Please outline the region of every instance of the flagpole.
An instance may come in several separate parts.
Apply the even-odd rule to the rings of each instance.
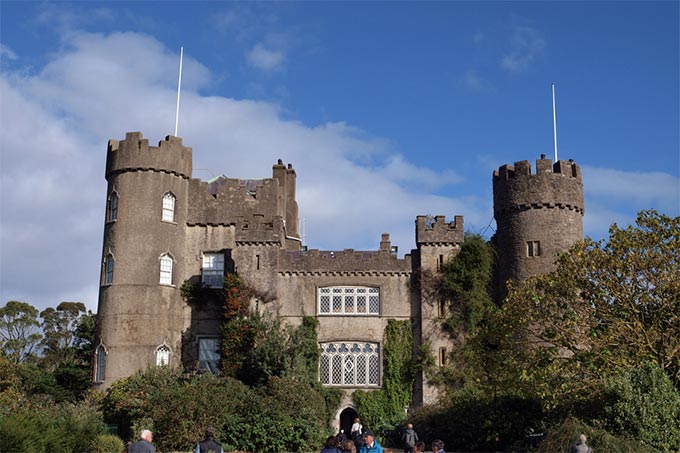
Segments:
[[[553,117],[554,139],[554,162],[556,163],[558,160],[557,136],[556,127],[556,119],[555,96],[555,85],[556,84],[552,83],[552,97],[553,113]]]
[[[180,49],[180,55],[179,74],[177,94],[176,112],[176,116],[174,136],[177,137],[178,131],[179,108],[180,100],[181,85],[182,73],[183,51],[183,45]]]

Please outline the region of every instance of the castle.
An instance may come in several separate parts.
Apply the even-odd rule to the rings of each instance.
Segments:
[[[442,264],[458,252],[464,240],[463,216],[456,216],[448,223],[444,216],[415,218],[416,249],[399,259],[387,233],[381,236],[377,251],[334,251],[306,250],[299,235],[295,169],[279,160],[273,167],[273,177],[260,180],[242,180],[222,176],[206,181],[192,178],[192,149],[183,145],[181,138],[169,136],[154,147],[136,131],[119,141],[109,140],[106,164],[107,198],[93,380],[102,389],[138,370],[157,365],[184,366],[216,371],[219,367],[222,307],[216,304],[189,304],[179,290],[189,280],[210,287],[220,287],[226,272],[236,272],[261,294],[273,294],[272,301],[258,303],[259,310],[270,310],[290,325],[298,325],[306,315],[319,320],[318,339],[320,351],[319,382],[343,389],[345,396],[336,414],[335,427],[344,427],[356,415],[350,394],[356,389],[376,389],[382,386],[382,335],[389,319],[410,320],[417,348],[426,343],[442,365],[452,344],[442,329],[446,306],[410,283],[423,271],[438,272]],[[499,251],[497,288],[502,293],[506,279],[519,279],[552,269],[555,251],[564,250],[582,238],[583,193],[580,168],[570,160],[555,163],[541,155],[533,175],[528,161],[503,166],[493,173],[494,213],[498,228],[493,240]],[[437,390],[421,376],[415,382],[414,406],[435,400]]]

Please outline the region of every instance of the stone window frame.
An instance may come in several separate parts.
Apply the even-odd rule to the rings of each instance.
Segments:
[[[155,352],[156,362],[156,366],[170,366],[170,358],[172,354],[171,348],[165,342],[156,348]]]
[[[442,367],[446,366],[448,359],[447,347],[439,347],[438,356],[438,367]]]
[[[117,221],[117,216],[119,201],[120,197],[118,191],[114,188],[111,192],[107,200],[106,219],[106,223],[112,223]]]
[[[383,345],[379,342],[360,340],[335,340],[319,342],[320,357],[319,357],[318,380],[324,387],[346,388],[365,388],[374,389],[381,388],[382,372],[381,351]],[[335,351],[328,351],[332,345]],[[359,361],[363,357],[363,366]],[[365,371],[360,374],[361,367]]]
[[[109,286],[113,284],[113,275],[115,268],[115,258],[112,252],[108,251],[104,258],[102,265],[103,265],[102,286]]]
[[[381,294],[380,287],[376,286],[354,285],[326,285],[317,287],[317,312],[319,316],[360,316],[379,317],[381,313]],[[360,294],[365,294],[366,300],[364,301],[365,311],[358,311],[359,300]],[[377,297],[377,301],[372,301],[372,297]],[[374,303],[377,304],[377,308],[373,309]],[[337,305],[340,310],[335,310]],[[352,308],[348,310],[350,303]],[[327,303],[329,308],[325,307]],[[328,298],[327,302],[324,298]]]
[[[172,254],[168,250],[159,256],[159,285],[168,286],[174,286],[173,282],[173,278],[174,266],[175,260]],[[166,279],[169,275],[169,281]],[[169,264],[169,270],[168,267],[168,262]],[[164,282],[164,277],[166,278]]]
[[[538,257],[542,255],[542,251],[541,247],[540,240],[534,240],[530,241],[526,241],[526,256],[531,258]]]
[[[94,377],[93,379],[94,383],[100,383],[104,382],[106,373],[106,363],[108,351],[105,345],[101,341],[95,350],[94,371]]]
[[[202,252],[201,265],[201,282],[203,286],[210,288],[222,288],[223,284],[226,260],[225,252],[215,252],[205,251]],[[210,267],[206,267],[206,259],[211,257],[221,257],[221,260],[212,260],[208,263]],[[221,268],[214,265],[221,263]]]
[[[162,201],[162,210],[161,221],[168,223],[175,223],[175,212],[177,199],[175,195],[170,191],[163,194]]]

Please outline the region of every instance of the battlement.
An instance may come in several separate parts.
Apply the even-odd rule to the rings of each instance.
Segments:
[[[340,251],[324,251],[313,249],[305,252],[291,251],[281,251],[279,258],[279,271],[283,273],[306,273],[361,274],[392,274],[396,273],[403,274],[412,272],[411,256],[407,255],[401,259],[392,251],[389,239],[389,234],[383,233],[379,250],[363,251],[356,251],[352,249],[347,249]]]
[[[526,160],[515,162],[514,166],[505,164],[499,167],[499,169],[494,171],[493,176],[494,180],[499,179],[512,179],[524,177],[547,175],[551,175],[571,177],[581,180],[581,174],[580,167],[570,159],[567,161],[563,160],[559,160],[553,164],[551,159],[546,158],[545,154],[541,154],[541,158],[536,160],[536,173],[532,174],[532,168],[530,163]]]
[[[183,146],[182,139],[178,137],[168,136],[156,146],[149,146],[149,139],[144,139],[141,132],[128,132],[125,139],[120,141],[112,139],[108,141],[108,147],[106,167],[106,177],[116,174],[131,171],[149,171],[169,173],[188,179],[192,173],[192,148]]]
[[[506,212],[534,209],[564,209],[576,211],[583,215],[584,203],[581,169],[571,160],[566,161],[561,160],[553,164],[551,160],[542,155],[540,159],[536,160],[536,173],[532,174],[531,164],[527,160],[515,162],[514,166],[504,165],[493,173],[494,214],[498,222],[498,216]]]
[[[440,244],[462,244],[464,240],[464,221],[463,216],[455,216],[452,222],[447,223],[444,215],[438,215],[434,217],[421,215],[416,218],[416,245],[427,244],[431,245]]]

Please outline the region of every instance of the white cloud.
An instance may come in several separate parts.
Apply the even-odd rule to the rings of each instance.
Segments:
[[[285,59],[285,53],[281,50],[277,50],[266,47],[263,43],[258,43],[245,55],[249,64],[261,70],[268,71],[272,71],[280,68]]]
[[[42,308],[67,300],[80,300],[95,310],[100,269],[106,183],[103,177],[107,139],[122,139],[126,131],[142,131],[152,144],[171,132],[174,126],[177,55],[149,36],[136,33],[97,34],[72,31],[66,38],[61,50],[40,71],[29,77],[17,72],[4,71],[0,76],[0,140],[2,177],[0,181],[0,299],[22,299]],[[294,164],[298,175],[298,199],[301,217],[306,219],[310,247],[377,249],[382,231],[391,232],[393,244],[408,252],[413,246],[413,224],[416,214],[465,214],[467,223],[486,224],[491,200],[455,199],[433,194],[433,190],[459,181],[457,174],[444,168],[437,171],[416,166],[393,152],[390,143],[343,122],[329,123],[313,127],[283,118],[282,110],[277,104],[200,95],[197,88],[209,86],[211,73],[188,55],[185,64],[179,134],[194,151],[194,167],[234,177],[271,178],[271,166],[279,157]],[[194,175],[208,177],[206,172]]]
[[[510,42],[510,51],[502,56],[500,66],[513,73],[517,73],[525,71],[534,60],[537,57],[542,54],[547,45],[547,42],[540,31],[527,26],[519,26],[514,29]]]
[[[661,172],[631,172],[612,169],[587,166],[582,166],[583,182],[585,190],[585,206],[584,229],[588,234],[597,238],[606,237],[609,226],[614,222],[622,225],[633,224],[635,212],[653,207],[663,213],[674,216],[680,215],[680,178],[670,174]]]
[[[480,76],[475,70],[470,70],[465,73],[461,79],[462,86],[469,90],[479,92],[488,92],[493,90],[493,85],[488,81]]]
[[[0,60],[6,58],[10,60],[16,60],[17,56],[9,47],[2,43],[0,43]]]

